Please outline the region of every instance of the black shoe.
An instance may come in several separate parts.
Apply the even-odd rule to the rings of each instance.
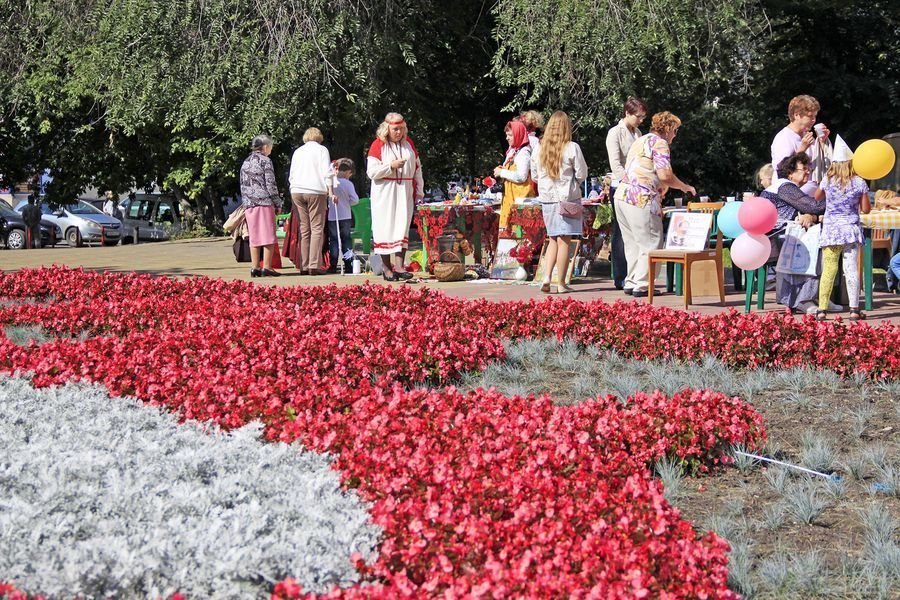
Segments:
[[[624,294],[628,295],[632,295],[633,293],[633,288],[626,288],[624,289],[623,290]]]
[[[633,290],[631,295],[636,298],[640,298],[647,297],[648,295],[648,291],[646,290]]]
[[[281,274],[274,270],[268,269],[262,269],[260,275],[258,276],[267,277],[277,277],[281,276]]]
[[[401,272],[395,271],[394,274],[397,279],[402,281],[406,281],[411,279],[413,278],[413,274],[405,271]]]
[[[384,280],[390,282],[394,282],[399,281],[399,277],[398,279],[397,274],[398,273],[392,272],[390,274],[386,271],[383,271],[382,273]]]
[[[259,277],[263,277],[263,273],[262,269],[257,269],[255,268],[250,270],[250,274],[251,278]]]

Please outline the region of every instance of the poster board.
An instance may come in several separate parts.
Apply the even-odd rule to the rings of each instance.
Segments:
[[[689,252],[698,252],[706,249],[713,216],[711,213],[677,212],[671,215],[666,237],[665,250],[683,250]]]
[[[571,239],[569,243],[568,265],[566,270],[565,283],[567,286],[571,281],[577,256],[580,248],[581,239]],[[544,261],[544,257],[549,243],[545,239],[540,255],[540,261],[536,268],[534,281],[543,281],[544,277],[543,269]]]
[[[515,280],[515,271],[521,266],[516,258],[509,254],[515,250],[518,245],[519,240],[513,239],[499,239],[490,271],[490,278],[495,279]]]

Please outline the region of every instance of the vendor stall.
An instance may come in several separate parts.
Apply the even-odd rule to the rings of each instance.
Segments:
[[[452,228],[471,244],[474,251],[474,262],[487,265],[493,262],[497,251],[499,218],[498,206],[493,204],[469,204],[434,203],[417,206],[414,222],[422,239],[426,262],[430,269],[439,256],[439,237]],[[546,236],[541,207],[539,203],[523,203],[515,206],[510,218],[507,236],[521,244],[526,243],[538,253]],[[584,223],[582,237],[583,256],[593,260],[609,231],[609,224],[605,222],[594,228],[599,204],[595,202],[584,202]]]

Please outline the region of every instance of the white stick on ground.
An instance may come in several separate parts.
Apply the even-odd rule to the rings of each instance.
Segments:
[[[797,470],[828,479],[832,479],[836,476],[832,474],[826,474],[796,465],[768,458],[753,454],[735,450],[734,453],[740,455],[758,460],[769,463],[771,463]]]

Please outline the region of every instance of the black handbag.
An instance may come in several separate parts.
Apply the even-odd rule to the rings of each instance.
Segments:
[[[241,236],[237,236],[233,244],[233,251],[237,262],[242,263],[247,263],[251,262],[249,239]]]

